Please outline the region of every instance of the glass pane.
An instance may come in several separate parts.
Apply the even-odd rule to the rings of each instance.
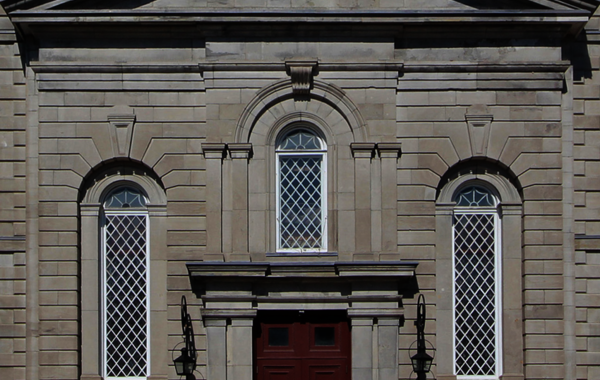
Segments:
[[[456,197],[456,202],[458,206],[479,207],[485,207],[494,206],[495,204],[494,198],[487,189],[472,186],[465,189]]]
[[[313,134],[307,131],[302,130],[300,131],[294,131],[286,136],[283,140],[279,145],[278,149],[283,150],[321,150],[321,145],[320,140]]]
[[[335,327],[315,327],[314,331],[315,335],[315,346],[335,346]]]
[[[127,187],[122,187],[124,188],[119,188],[112,192],[107,198],[104,204],[104,208],[116,208],[145,207],[146,205],[145,199],[143,195],[135,189]]]
[[[322,223],[321,206],[322,202],[321,187],[321,156],[310,156],[306,157],[280,157],[280,248],[292,248],[312,249],[321,247],[322,231]]]
[[[111,377],[146,377],[147,357],[147,298],[146,285],[147,277],[146,254],[146,215],[106,215],[105,238],[105,297],[106,307],[104,316],[106,333],[106,374]]]
[[[289,335],[288,328],[269,328],[268,337],[268,342],[269,346],[289,346]]]
[[[456,371],[457,375],[478,376],[491,376],[496,374],[496,294],[495,239],[495,214],[456,214],[454,228],[455,238],[454,245],[455,265],[454,270],[455,282],[454,287],[455,309],[455,339]]]

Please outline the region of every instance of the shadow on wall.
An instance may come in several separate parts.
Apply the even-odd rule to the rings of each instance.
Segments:
[[[548,7],[528,1],[516,0],[496,0],[492,1],[482,0],[455,0],[456,2],[472,7],[476,9],[549,9]]]
[[[563,47],[563,59],[572,61],[573,67],[573,79],[576,81],[581,81],[592,78],[592,66],[588,48],[588,38],[587,31],[584,30],[579,34],[575,40],[567,41]]]

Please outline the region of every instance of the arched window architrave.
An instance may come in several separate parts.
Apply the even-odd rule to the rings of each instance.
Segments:
[[[234,139],[237,143],[251,143],[253,151],[252,159],[248,162],[248,181],[250,209],[248,214],[249,224],[249,250],[257,259],[263,259],[277,251],[276,186],[277,179],[275,146],[277,137],[283,128],[296,123],[312,124],[327,143],[327,203],[328,207],[327,230],[327,252],[319,252],[318,256],[327,255],[337,256],[338,251],[350,252],[355,248],[354,235],[340,239],[338,235],[350,230],[355,211],[349,207],[342,209],[338,207],[339,202],[349,202],[346,197],[354,188],[354,174],[349,167],[354,164],[350,147],[352,143],[369,141],[368,128],[359,108],[345,92],[335,85],[314,80],[309,102],[296,100],[290,79],[285,79],[273,83],[260,90],[244,109],[237,123]],[[344,189],[344,195],[339,194],[338,189]],[[299,253],[303,255],[313,255],[313,253]]]
[[[328,174],[328,162],[327,157],[328,147],[322,131],[310,123],[299,121],[285,125],[276,137],[274,147],[276,159],[275,177],[276,201],[276,219],[277,223],[276,246],[278,252],[299,253],[310,253],[327,252],[328,242],[328,230],[327,226],[328,216]],[[282,145],[288,138],[293,135],[313,139],[314,147],[301,146],[297,149],[291,149]],[[292,202],[298,205],[302,202],[305,206],[301,207],[304,211],[292,211],[296,206],[285,207]],[[301,195],[300,203],[296,203],[290,196],[291,193]],[[315,198],[307,192],[311,188],[318,188],[319,191]],[[293,233],[300,233],[305,231],[305,236],[292,237]],[[292,220],[298,221],[299,229],[293,226]],[[299,181],[299,186],[295,189],[291,183]],[[310,174],[318,170],[318,176],[313,178]],[[297,176],[292,173],[294,168],[298,170]],[[309,188],[301,188],[307,184]],[[284,178],[284,172],[289,173]],[[319,228],[314,228],[316,222]],[[308,214],[303,213],[307,210]]]
[[[454,197],[469,186],[481,187],[490,191],[497,200],[496,207],[486,207],[491,211],[496,210],[502,224],[499,247],[502,272],[499,279],[499,303],[501,308],[498,322],[501,336],[499,360],[502,379],[524,379],[523,357],[522,294],[522,217],[523,209],[521,196],[518,190],[509,179],[500,174],[487,172],[464,174],[450,180],[440,189],[436,205],[436,258],[437,326],[436,340],[438,353],[445,353],[437,356],[437,378],[455,379],[454,346],[454,338],[453,249],[453,214],[460,209],[467,211],[468,207],[457,207]]]
[[[103,377],[102,326],[102,245],[101,223],[103,211],[103,202],[110,193],[120,187],[129,187],[137,190],[143,194],[146,200],[145,208],[149,221],[149,269],[150,276],[149,287],[149,308],[150,312],[148,344],[150,352],[148,378],[157,379],[167,379],[168,361],[167,333],[163,331],[167,323],[166,285],[167,280],[166,249],[166,212],[167,200],[165,192],[155,180],[146,175],[128,174],[112,174],[92,183],[85,191],[80,203],[81,227],[81,277],[86,280],[81,282],[81,332],[81,347],[82,369],[81,379],[90,380],[99,380]]]
[[[324,173],[323,180],[324,222],[324,240],[323,249],[301,251],[296,252],[303,254],[310,254],[314,253],[323,254],[335,248],[335,215],[332,215],[332,206],[335,195],[335,179],[337,156],[335,133],[327,123],[318,115],[308,112],[299,111],[289,113],[277,119],[268,132],[263,138],[263,142],[266,146],[268,154],[268,178],[269,188],[272,195],[269,201],[269,221],[270,231],[274,231],[269,251],[274,252],[279,251],[279,224],[278,219],[279,205],[279,163],[278,146],[282,139],[294,131],[299,130],[305,130],[315,135],[323,145],[321,150],[324,160],[322,169]]]

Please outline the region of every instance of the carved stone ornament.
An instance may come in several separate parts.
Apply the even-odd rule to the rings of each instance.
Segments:
[[[108,121],[110,124],[110,132],[113,151],[113,155],[116,157],[128,157],[130,151],[134,125],[136,118],[135,114],[114,114],[108,116]]]
[[[317,74],[318,61],[288,61],[286,64],[286,71],[291,78],[292,86],[292,90],[295,95],[309,95],[312,88],[313,77]]]
[[[487,156],[487,151],[489,140],[491,125],[493,119],[493,115],[474,115],[466,114],[465,118],[467,122],[472,154],[472,156]]]

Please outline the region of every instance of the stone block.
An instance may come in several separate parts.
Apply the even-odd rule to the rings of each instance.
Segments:
[[[563,319],[563,305],[541,305],[526,305],[524,308],[524,320],[535,319]]]

